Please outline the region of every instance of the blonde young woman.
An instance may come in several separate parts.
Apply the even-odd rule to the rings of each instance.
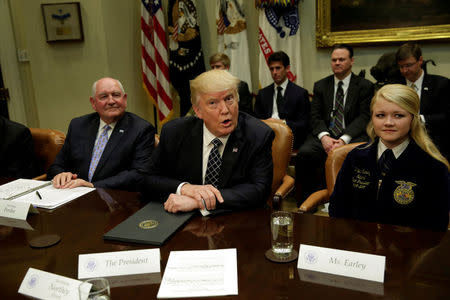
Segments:
[[[383,86],[374,96],[371,103],[371,119],[367,127],[367,131],[372,143],[359,146],[349,153],[338,175],[334,191],[330,199],[329,216],[355,219],[367,221],[436,230],[446,230],[449,219],[450,187],[449,163],[440,153],[428,136],[419,118],[419,98],[416,92],[408,86],[397,84]]]

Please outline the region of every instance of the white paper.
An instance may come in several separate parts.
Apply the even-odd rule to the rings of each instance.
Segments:
[[[297,268],[333,274],[350,277],[374,281],[380,282],[384,282],[385,265],[386,257],[382,256],[327,248],[313,246],[300,244],[299,255]]]
[[[51,184],[51,181],[43,181],[28,179],[18,179],[11,182],[4,184],[0,186],[0,199],[9,200],[19,197],[19,196],[36,190],[43,187]]]
[[[37,207],[49,209],[53,209],[73,200],[85,194],[95,190],[95,188],[83,187],[79,187],[71,189],[57,189],[50,185],[45,187],[38,190],[39,193],[42,199],[40,199],[36,192],[29,193],[15,199],[12,201],[18,202],[22,202],[29,203]]]
[[[211,250],[185,251],[172,251],[169,256],[162,281],[156,298],[198,297],[209,296],[234,295],[238,295],[237,274],[237,253],[235,248],[233,249]]]
[[[78,278],[82,279],[98,277],[106,277],[126,275],[137,274],[160,273],[160,253],[159,249],[148,249],[144,250],[139,250],[121,251],[100,253],[88,254],[83,254],[79,255]]]
[[[92,284],[87,283],[66,277],[47,272],[32,268],[29,268],[24,278],[18,291],[19,293],[40,299],[57,299],[80,300],[79,293],[79,288],[82,283],[82,294],[87,296]]]

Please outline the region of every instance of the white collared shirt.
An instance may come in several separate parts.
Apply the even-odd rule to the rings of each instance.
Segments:
[[[205,125],[204,123],[203,125],[203,132],[202,163],[202,183],[204,184],[207,166],[209,155],[214,146],[211,141],[217,137],[209,131]],[[229,135],[228,135],[224,137],[218,137],[219,139],[222,143],[218,148],[220,156],[222,157]]]
[[[283,98],[287,87],[288,81],[287,77],[286,80],[280,85],[277,85],[274,83],[273,105],[272,115],[271,118],[278,119],[280,119],[277,104],[277,98],[278,88],[279,86],[282,87],[281,93]]]
[[[397,146],[391,149],[396,159],[402,154],[407,147],[410,141],[410,140],[408,137],[406,140]],[[388,147],[386,147],[380,139],[378,143],[377,152],[377,160],[378,160],[386,149],[388,149]]]
[[[96,137],[94,145],[96,145],[99,137],[102,132],[103,132],[104,128],[107,124],[101,119],[100,118],[100,122]],[[116,126],[117,122],[112,122],[114,123],[108,124],[109,125],[111,129],[107,131],[108,137],[108,141],[113,131],[115,126]]]
[[[421,70],[421,74],[419,78],[414,82],[412,82],[406,79],[407,83],[407,86],[412,87],[413,83],[415,85],[415,89],[419,97],[420,100],[421,96],[421,92],[424,78],[424,72],[425,71]]]

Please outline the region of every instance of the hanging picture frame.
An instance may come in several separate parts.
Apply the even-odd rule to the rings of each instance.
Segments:
[[[45,31],[46,33],[46,40],[48,43],[65,41],[82,41],[84,40],[80,6],[80,2],[72,2],[68,3],[57,3],[41,4]]]

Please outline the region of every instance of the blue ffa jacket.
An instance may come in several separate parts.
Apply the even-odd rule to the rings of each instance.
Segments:
[[[362,220],[372,222],[382,223],[444,231],[448,227],[450,194],[449,190],[450,175],[445,165],[433,158],[421,149],[412,139],[404,152],[397,158],[390,170],[383,179],[377,166],[377,142],[369,146],[365,144],[356,148],[349,153],[338,175],[333,193],[330,199],[329,216]]]

